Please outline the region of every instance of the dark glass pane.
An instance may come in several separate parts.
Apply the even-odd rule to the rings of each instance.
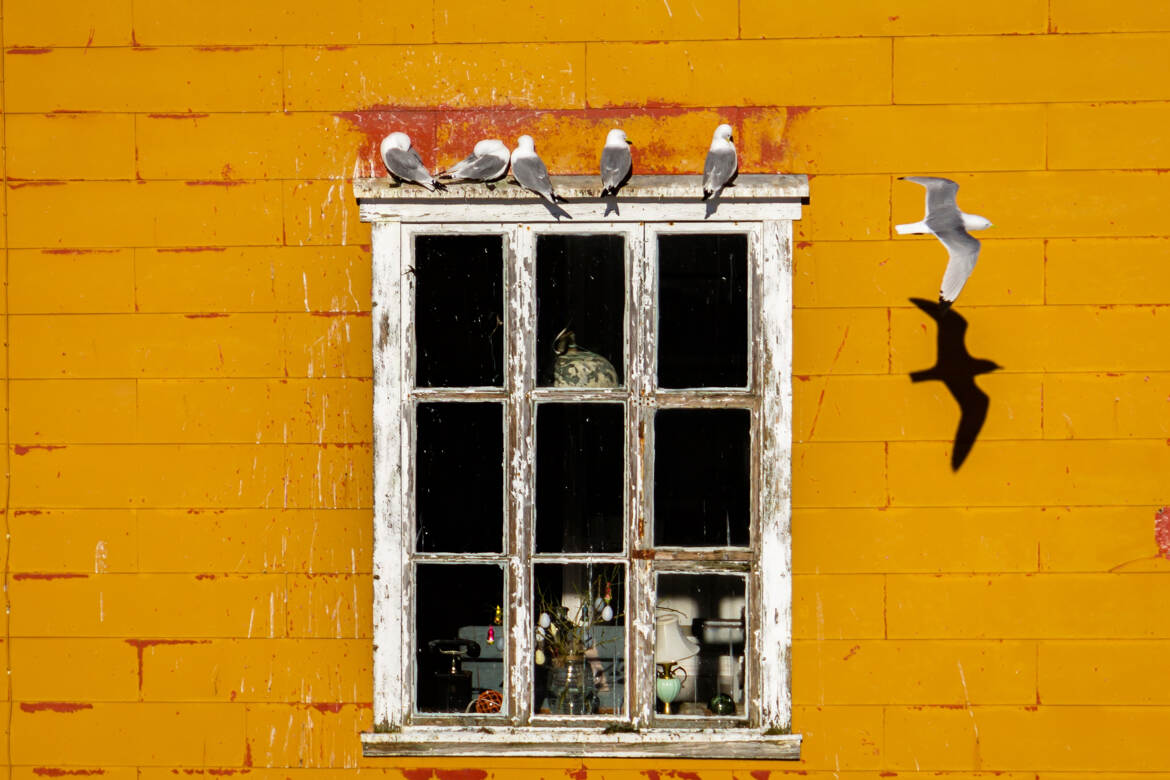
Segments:
[[[609,387],[624,385],[623,346],[624,342],[625,280],[624,239],[620,236],[582,236],[540,235],[537,240],[536,276],[537,280],[537,376],[539,385]],[[566,329],[572,334],[573,340],[557,340]]]
[[[421,403],[417,407],[416,464],[417,549],[421,552],[501,552],[503,535],[503,405],[495,403]]]
[[[746,387],[748,375],[748,244],[746,235],[672,235],[659,237],[659,284],[658,385],[665,388],[714,387]]]
[[[495,623],[496,611],[506,621],[502,568],[498,565],[440,564],[420,564],[416,567],[415,614],[417,672],[415,695],[416,709],[421,712],[440,712],[491,711],[491,701],[505,702],[503,663],[507,626]]]
[[[618,552],[623,549],[624,461],[624,408],[617,404],[562,404],[542,403],[537,408],[537,457],[536,552]]]
[[[534,569],[535,619],[534,632],[534,700],[537,712],[564,715],[618,714],[624,711],[625,671],[625,568],[616,564],[535,564]]]
[[[657,676],[658,712],[665,713],[665,699],[671,698],[670,715],[747,716],[744,694],[744,643],[749,627],[746,623],[745,578],[739,575],[693,574],[660,574],[657,579],[655,657]],[[674,683],[663,676],[678,680],[681,684]]]
[[[678,409],[658,411],[655,417],[654,466],[654,544],[658,546],[746,546],[749,542],[750,515],[750,411],[743,409]]]
[[[504,305],[503,300],[503,240],[501,236],[424,235],[416,238],[413,270],[416,277],[415,325],[417,386],[424,387],[503,386]]]

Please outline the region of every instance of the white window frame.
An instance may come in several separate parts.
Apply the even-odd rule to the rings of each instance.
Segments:
[[[365,756],[478,755],[798,759],[801,736],[790,733],[791,565],[790,551],[792,227],[809,192],[806,176],[743,175],[715,201],[699,201],[699,176],[633,177],[616,203],[598,200],[595,177],[555,177],[553,186],[571,202],[552,208],[512,184],[463,186],[443,194],[394,185],[384,178],[354,181],[362,221],[372,223],[374,407],[374,731],[361,734]],[[535,288],[533,277],[537,233],[612,234],[619,230],[626,238],[627,286],[643,293],[639,301],[628,297],[637,333],[626,333],[627,429],[639,424],[638,399],[652,392],[645,378],[653,373],[656,319],[653,295],[656,260],[657,236],[672,233],[741,233],[749,236],[749,333],[756,347],[749,351],[749,389],[659,390],[654,403],[719,406],[721,396],[751,407],[753,416],[753,518],[751,547],[728,550],[726,558],[748,568],[749,635],[747,640],[749,720],[744,727],[696,727],[656,718],[653,711],[654,664],[634,661],[653,656],[653,611],[649,608],[627,618],[627,710],[623,718],[555,723],[531,713],[533,630],[530,600],[509,595],[511,677],[506,683],[510,717],[490,721],[413,715],[412,586],[409,575],[413,544],[413,406],[418,400],[480,397],[506,403],[505,409],[526,409],[525,431],[510,448],[505,506],[511,536],[504,555],[516,591],[531,591],[531,500],[526,498],[534,476],[534,400],[616,400],[605,392],[535,387]],[[413,343],[413,237],[421,233],[501,234],[504,238],[507,364],[504,387],[446,390],[410,387]],[[686,571],[687,550],[653,549],[649,528],[641,536],[627,529],[628,586],[634,599],[652,585],[657,571]],[[652,454],[633,466],[644,483],[652,472]],[[649,496],[632,496],[627,514],[642,513]],[[636,354],[630,341],[649,345]]]

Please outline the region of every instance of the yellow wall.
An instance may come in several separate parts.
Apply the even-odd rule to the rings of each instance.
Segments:
[[[7,464],[4,650],[8,665],[0,760],[18,780],[84,775],[143,780],[244,771],[257,778],[703,778],[935,776],[1057,780],[1170,777],[1170,569],[1155,540],[1155,510],[1170,498],[1170,135],[1170,5],[1148,0],[591,0],[279,0],[6,0],[2,3]],[[430,165],[453,162],[484,134],[531,132],[554,173],[594,171],[605,127],[627,127],[639,172],[698,172],[714,125],[735,124],[744,172],[808,172],[813,196],[798,230],[795,279],[794,728],[807,736],[800,765],[650,761],[363,760],[356,733],[371,726],[371,484],[369,244],[346,180],[379,171],[375,140],[404,127]],[[978,269],[959,302],[971,353],[1006,367],[979,380],[993,400],[983,436],[957,475],[948,466],[957,409],[939,383],[912,384],[906,375],[934,362],[935,326],[906,299],[935,296],[945,256],[932,238],[893,237],[892,225],[920,218],[923,192],[897,175],[945,173],[962,183],[960,205],[994,220]]]

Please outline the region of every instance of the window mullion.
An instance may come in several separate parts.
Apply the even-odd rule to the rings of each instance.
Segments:
[[[535,288],[535,236],[529,225],[518,225],[511,231],[506,266],[508,357],[506,382],[508,390],[507,435],[510,462],[508,500],[509,624],[510,630],[508,674],[510,714],[514,725],[529,724],[534,709],[532,677],[533,637],[532,575],[531,564],[535,484],[535,435],[531,394],[534,386],[536,313]]]
[[[627,548],[631,552],[628,585],[629,664],[627,670],[631,722],[647,727],[653,718],[655,689],[653,659],[654,595],[652,562],[647,556],[638,554],[650,547],[650,492],[647,480],[651,479],[653,420],[654,365],[653,356],[656,301],[653,251],[649,251],[647,232],[644,225],[632,233],[630,250],[630,274],[629,333],[630,397],[627,433],[629,468],[631,482]]]

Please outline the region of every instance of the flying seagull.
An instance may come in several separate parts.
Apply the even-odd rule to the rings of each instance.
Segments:
[[[611,129],[607,136],[600,160],[600,169],[603,188],[601,192],[601,198],[615,196],[629,179],[632,171],[632,159],[629,147],[632,143],[627,139],[625,131],[618,129]]]
[[[978,375],[992,372],[1002,367],[991,361],[972,357],[964,344],[968,323],[958,312],[941,303],[934,303],[920,298],[910,298],[911,302],[935,320],[938,326],[937,345],[937,361],[932,368],[910,373],[912,382],[935,380],[943,382],[960,407],[960,417],[955,437],[951,460],[952,470],[957,471],[969,454],[986,419],[990,402],[989,398],[975,383],[974,378]]]
[[[552,203],[565,202],[565,199],[553,192],[547,169],[545,165],[536,152],[533,138],[528,135],[521,135],[517,141],[517,146],[511,155],[512,174],[520,185]]]
[[[492,182],[503,178],[508,169],[510,161],[510,152],[502,141],[495,139],[480,140],[475,146],[473,153],[450,168],[436,175],[437,179],[454,183],[465,182]]]
[[[703,185],[703,200],[707,200],[718,193],[725,187],[730,185],[737,173],[737,156],[732,136],[733,132],[729,124],[720,124],[715,131],[705,163]]]
[[[958,209],[956,202],[958,184],[946,178],[910,176],[899,178],[925,186],[926,192],[926,216],[921,222],[894,226],[897,234],[934,234],[947,249],[949,258],[940,289],[939,302],[944,308],[952,305],[974,269],[980,250],[980,242],[966,231],[992,228],[992,223],[983,217],[965,213]]]
[[[384,163],[391,176],[398,181],[416,183],[431,191],[446,189],[443,185],[435,180],[426,168],[416,150],[411,147],[410,138],[403,132],[393,132],[381,141],[380,152]]]

